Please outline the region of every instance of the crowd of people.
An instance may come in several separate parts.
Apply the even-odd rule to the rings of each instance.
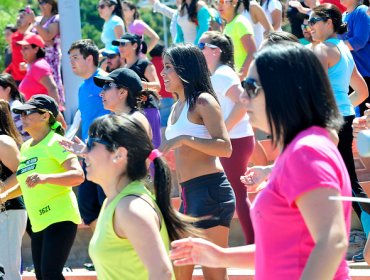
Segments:
[[[228,279],[226,267],[255,268],[255,279],[350,279],[345,254],[349,242],[352,206],[361,222],[367,237],[370,232],[370,204],[328,199],[331,197],[368,197],[357,179],[352,150],[353,140],[359,131],[370,127],[369,83],[370,79],[370,11],[360,0],[303,1],[255,0],[180,0],[174,9],[157,0],[151,0],[153,10],[171,18],[172,47],[164,48],[157,33],[141,19],[138,7],[131,1],[97,0],[97,10],[104,23],[101,33],[102,49],[91,39],[85,38],[72,43],[68,51],[71,69],[76,76],[83,78],[77,94],[80,131],[67,139],[64,135],[69,128],[62,115],[69,101],[65,99],[62,78],[59,21],[57,0],[38,0],[40,17],[29,6],[19,11],[16,23],[5,26],[5,70],[0,76],[0,261],[5,271],[4,279],[21,280],[21,243],[24,232],[31,236],[32,258],[37,279],[52,280],[64,279],[63,270],[76,236],[78,225],[82,222],[93,230],[89,253],[99,279],[192,279],[194,265],[201,265],[205,279]],[[280,154],[272,166],[251,166],[254,150],[259,148],[256,131],[263,132]],[[231,221],[236,210],[244,235],[245,246],[228,248]],[[178,211],[171,203],[172,174],[166,162],[173,151],[181,202]],[[353,260],[370,262],[370,236],[364,250],[353,256]],[[288,32],[282,31],[285,13],[289,19]],[[259,192],[252,204],[247,196],[250,191]]]

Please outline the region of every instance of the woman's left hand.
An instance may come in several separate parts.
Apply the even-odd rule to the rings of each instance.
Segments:
[[[164,154],[168,153],[169,151],[177,148],[183,145],[184,136],[179,136],[169,140],[163,139],[163,140],[159,148],[158,149]]]
[[[42,174],[34,173],[30,175],[29,175],[26,180],[26,183],[28,187],[32,188],[39,184],[45,184],[47,181],[47,176],[46,176]]]

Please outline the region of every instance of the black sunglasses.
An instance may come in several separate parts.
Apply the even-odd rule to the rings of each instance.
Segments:
[[[100,138],[92,138],[88,137],[87,141],[86,139],[86,144],[87,152],[90,152],[94,146],[94,143],[98,143],[103,145],[109,148],[114,148],[114,145]]]
[[[100,4],[96,6],[98,7],[96,8],[101,9],[103,9],[108,5],[104,4]]]
[[[110,83],[105,83],[102,88],[103,91],[106,91],[111,89],[112,88],[118,88],[119,86],[113,82],[108,82]]]
[[[38,3],[39,5],[43,5],[49,3],[46,1],[39,1]]]
[[[123,46],[122,47],[128,44],[128,43],[132,43],[130,42],[119,42],[119,46]]]
[[[324,21],[328,20],[328,17],[321,18],[317,17],[311,17],[308,21],[308,25],[311,26],[315,25],[316,23],[320,21]]]
[[[22,116],[26,116],[30,115],[34,113],[37,113],[42,114],[46,112],[41,112],[40,110],[36,109],[30,109],[28,110],[21,111],[20,115]]]
[[[301,27],[302,31],[303,31],[308,30],[306,31],[310,30],[310,26],[307,24],[301,24]]]
[[[258,85],[256,81],[257,80],[255,80],[251,78],[247,78],[247,79],[241,82],[241,84],[247,95],[249,99],[251,99],[255,98],[258,94],[260,89],[262,89],[262,86]]]

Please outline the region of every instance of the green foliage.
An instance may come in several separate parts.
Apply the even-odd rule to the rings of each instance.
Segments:
[[[98,0],[80,0],[81,27],[82,31],[82,38],[89,38],[95,41],[99,48],[104,48],[100,38],[102,28],[104,21],[99,16],[97,9]],[[36,14],[40,14],[36,0],[0,0],[0,30],[2,32],[7,24],[15,24],[18,10],[25,7],[28,3],[33,8]],[[141,19],[145,21],[148,25],[156,31],[162,40],[164,36],[163,31],[163,22],[162,15],[158,13],[154,13],[151,8],[140,9]],[[6,43],[4,37],[0,37],[0,72],[2,72],[4,68],[3,55]],[[170,22],[167,19],[168,27]],[[168,38],[170,38],[169,31],[168,33]]]

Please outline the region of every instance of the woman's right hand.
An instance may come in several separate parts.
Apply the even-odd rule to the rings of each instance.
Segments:
[[[362,116],[354,119],[352,124],[353,132],[353,137],[356,138],[357,138],[359,132],[367,129],[367,125],[366,116]]]
[[[192,238],[190,237],[179,240],[176,240],[171,243],[172,248],[170,253],[170,257],[174,264],[176,266],[193,265],[198,264],[209,267],[219,267],[220,259],[218,258],[221,249],[222,248],[204,239],[200,238]]]
[[[76,136],[75,136],[72,141],[65,139],[64,138],[61,142],[60,140],[59,143],[63,148],[72,153],[80,157],[84,158],[86,155],[87,149],[85,143],[80,139]]]
[[[241,182],[244,184],[248,191],[248,192],[252,193],[260,191],[265,185],[266,184],[262,184],[263,182],[271,172],[271,166],[254,166],[252,167],[247,169],[247,170],[244,175],[240,177]]]

